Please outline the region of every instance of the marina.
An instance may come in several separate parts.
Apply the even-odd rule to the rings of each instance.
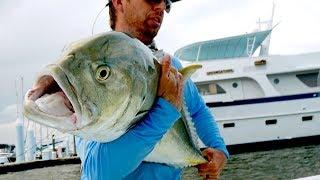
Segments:
[[[291,148],[287,148],[279,150],[275,150],[255,152],[232,155],[221,175],[221,180],[238,179],[291,179],[302,178],[310,176],[314,176],[320,174],[320,145],[312,145],[310,146],[306,146]],[[60,179],[76,180],[80,178],[80,164],[60,165],[37,169],[28,170],[17,172],[11,172],[4,174],[0,174],[0,180],[23,179],[22,177],[29,177],[29,179],[41,180],[50,177],[53,179],[59,178]],[[188,168],[184,170],[182,177],[183,180],[189,180],[200,179],[197,175],[197,170],[194,168]],[[1,165],[0,167],[0,173],[1,171]]]
[[[320,62],[320,49],[313,51],[294,54],[279,55],[269,53],[270,46],[272,47],[272,36],[281,26],[273,24],[274,6],[271,20],[263,22],[258,21],[259,28],[251,32],[244,33],[210,40],[196,41],[180,47],[174,54],[185,65],[193,63],[202,64],[203,68],[192,76],[192,80],[196,83],[197,87],[205,102],[214,116],[231,155],[221,175],[221,179],[296,179],[300,178],[313,179],[320,179]],[[80,160],[77,156],[75,141],[75,137],[27,120],[22,116],[22,108],[24,92],[23,78],[19,75],[15,80],[16,96],[16,122],[13,130],[17,136],[15,144],[0,144],[0,180],[21,179],[79,179],[81,174],[80,165]],[[185,180],[201,179],[197,174],[197,168],[185,168],[181,178]],[[30,87],[30,77],[26,77],[26,85]],[[266,25],[266,29],[261,28],[261,24]]]

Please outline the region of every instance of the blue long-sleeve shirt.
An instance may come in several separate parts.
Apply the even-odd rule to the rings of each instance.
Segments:
[[[77,138],[77,147],[82,163],[81,167],[82,171],[81,179],[168,179],[180,179],[181,169],[162,164],[154,163],[142,162],[145,157],[151,152],[156,144],[180,116],[180,113],[170,103],[160,97],[144,119],[122,136],[114,141],[106,143],[100,143],[92,141],[87,141]],[[196,87],[192,81],[188,80],[185,85],[184,94],[187,106],[196,128],[199,136],[206,146],[221,150],[228,158],[229,155],[223,140],[220,135],[218,127],[212,115],[199,94]],[[173,66],[180,70],[182,67],[178,60],[173,57]]]

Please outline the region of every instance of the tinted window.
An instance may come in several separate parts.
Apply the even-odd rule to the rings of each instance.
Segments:
[[[301,74],[297,74],[296,77],[306,85],[309,87],[317,87],[318,85],[317,81],[319,73],[318,72],[315,72],[311,73],[307,73]]]
[[[225,94],[226,92],[222,87],[217,84],[213,82],[210,82],[202,84],[197,84],[197,87],[201,95],[210,95],[221,94]]]

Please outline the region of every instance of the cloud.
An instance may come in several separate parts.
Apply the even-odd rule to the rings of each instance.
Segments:
[[[11,123],[15,121],[17,117],[17,108],[16,104],[11,104],[13,105],[10,105],[4,108],[0,113],[0,124],[5,123]]]
[[[4,108],[0,113],[0,145],[1,143],[10,144],[14,144],[15,142],[16,137],[15,134],[15,122],[17,117],[16,116],[16,104],[12,104]]]
[[[0,81],[1,87],[6,87],[0,89],[0,110],[16,102],[15,91],[15,79],[19,76],[24,76],[24,91],[30,88],[35,77],[44,66],[52,63],[58,59],[65,45],[84,37],[90,36],[93,20],[103,6],[104,2],[95,0],[79,3],[75,0],[69,1],[60,0],[52,1],[30,0],[25,1],[17,0],[5,0],[0,2],[0,64],[0,77],[2,77]],[[106,29],[106,11],[99,18],[94,32],[100,32]]]
[[[15,127],[15,123],[8,123],[4,124],[1,124],[0,129],[0,144],[15,144],[16,138]]]
[[[195,42],[213,39],[242,34],[250,32],[258,27],[256,23],[260,17],[263,20],[268,20],[271,16],[273,0],[259,1],[250,0],[240,1],[229,1],[205,0],[198,2],[185,0],[174,4],[171,12],[167,15],[157,41],[159,47],[164,49],[171,53],[185,45]],[[301,1],[283,0],[276,1],[276,6],[274,20],[275,23],[281,22],[279,26],[273,31],[270,50],[271,54],[294,54],[306,52],[320,51],[320,37],[316,35],[320,30],[320,24],[317,23],[320,16],[320,11],[316,8],[320,6],[320,1],[312,0]]]
[[[19,0],[1,0],[0,3],[0,20],[2,16],[3,17],[2,15],[9,13],[10,13],[19,6],[20,3],[21,5],[21,1],[19,4]]]

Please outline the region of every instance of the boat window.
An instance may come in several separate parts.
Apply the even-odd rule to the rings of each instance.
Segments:
[[[306,85],[309,87],[315,87],[320,86],[317,81],[318,81],[319,72],[314,72],[310,73],[298,74],[295,76]]]
[[[313,116],[304,116],[303,118],[302,116],[302,121],[311,121],[313,118]]]
[[[275,79],[274,80],[274,84],[279,84],[279,82],[280,82],[278,78],[277,78]]]
[[[271,119],[273,120],[266,120],[265,123],[267,125],[272,125],[277,124],[277,120],[275,119]]]
[[[199,91],[201,95],[210,95],[221,94],[225,94],[226,92],[222,87],[217,84],[213,82],[209,82],[207,83],[201,84],[197,84],[198,91]]]
[[[225,128],[228,128],[235,127],[235,123],[227,123],[223,124],[224,129]]]
[[[233,88],[237,88],[238,86],[238,84],[236,83],[234,83],[232,84]]]

